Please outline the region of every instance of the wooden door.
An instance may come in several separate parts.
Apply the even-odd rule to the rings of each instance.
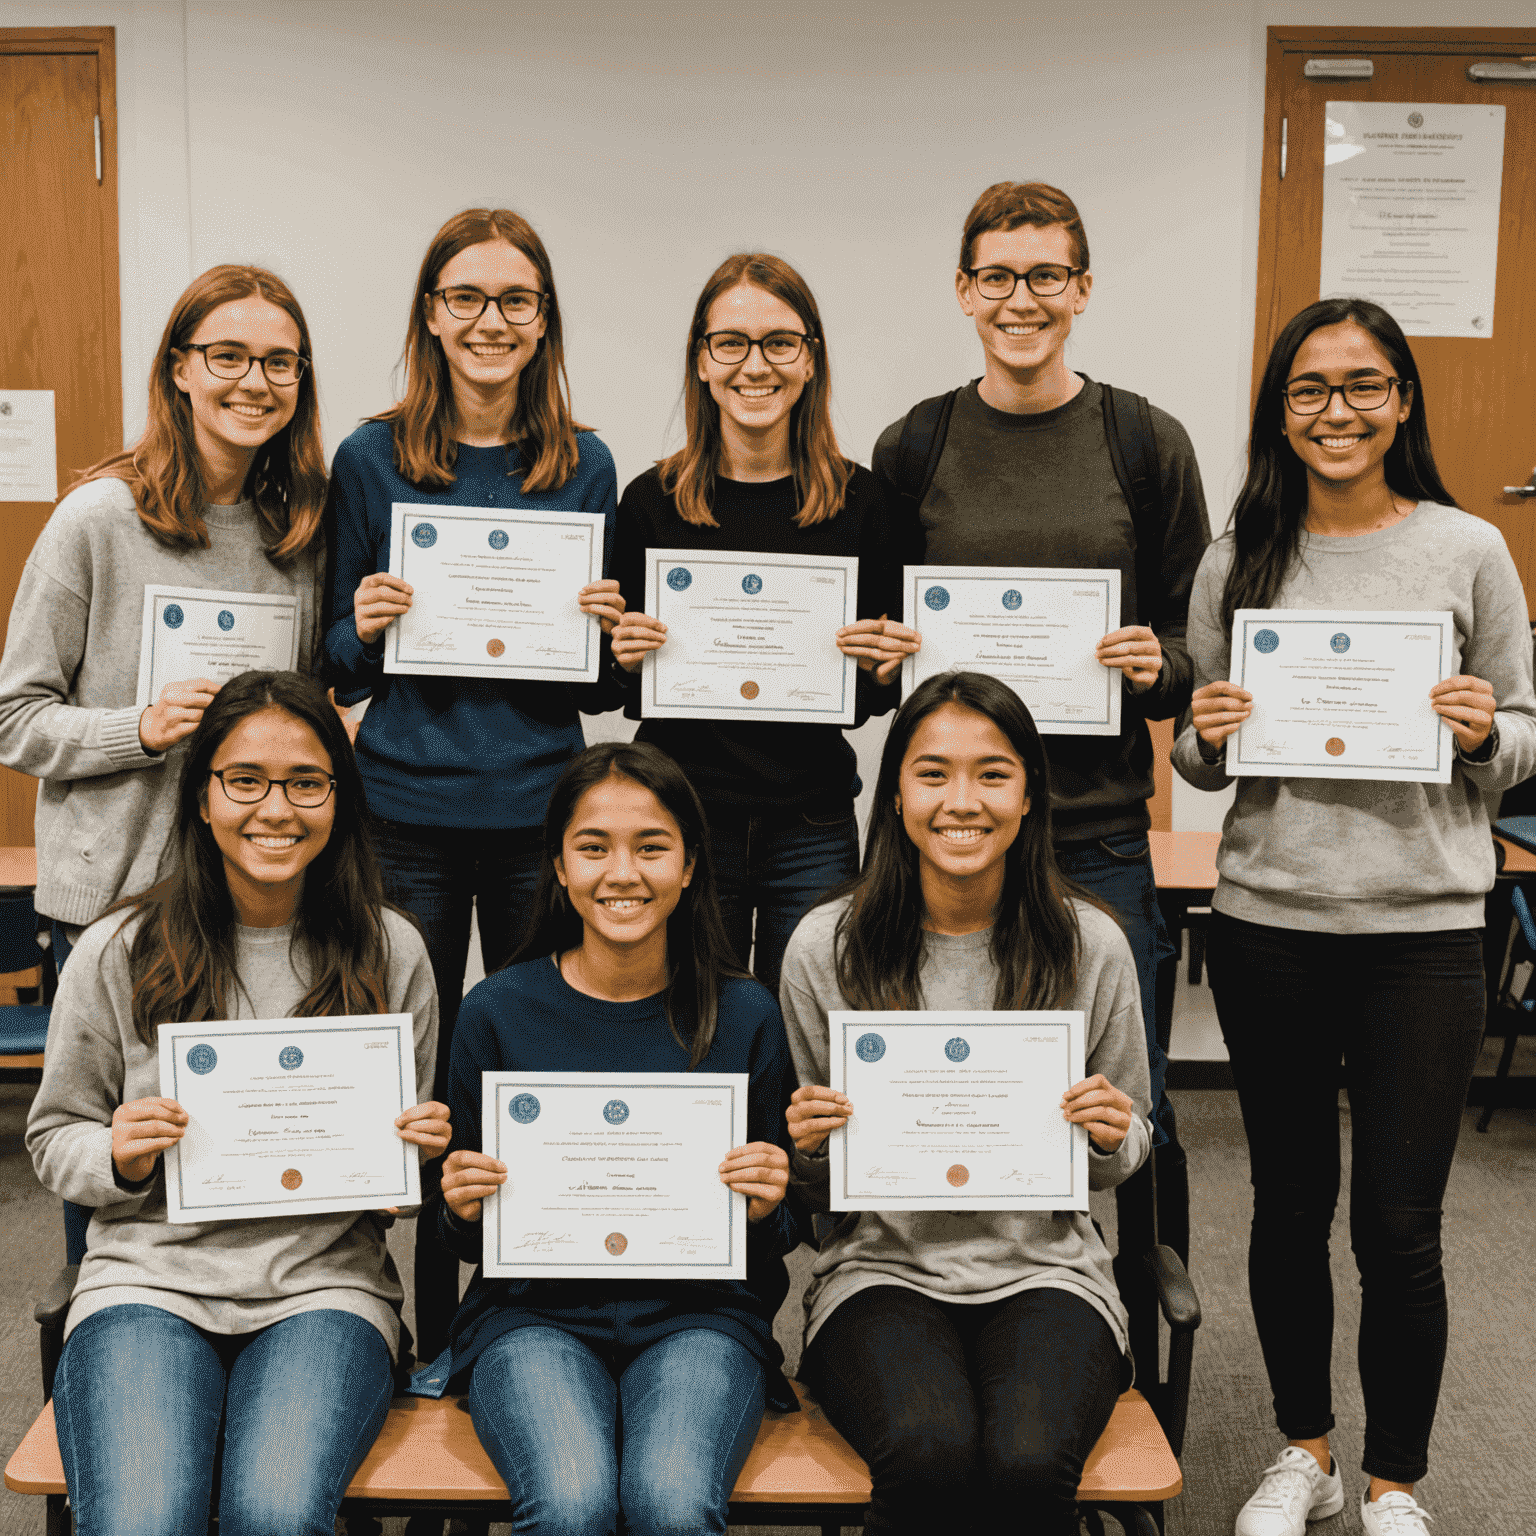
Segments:
[[[0,30],[0,289],[0,387],[55,391],[58,482],[61,491],[81,469],[122,445],[114,47],[112,27]],[[23,565],[53,507],[30,502],[0,504],[0,614],[9,615]],[[0,844],[32,845],[36,780],[0,767]]]
[[[1536,501],[1506,495],[1503,487],[1524,484],[1536,463],[1536,81],[1472,81],[1469,65],[1536,55],[1536,29],[1279,27],[1269,28],[1253,387],[1255,392],[1272,342],[1291,316],[1320,297],[1325,102],[1340,101],[1489,104],[1506,108],[1494,333],[1487,339],[1412,337],[1436,459],[1447,487],[1460,506],[1494,523],[1504,534],[1530,599],[1536,595]],[[1370,59],[1374,77],[1368,80],[1308,79],[1303,71],[1309,59]]]

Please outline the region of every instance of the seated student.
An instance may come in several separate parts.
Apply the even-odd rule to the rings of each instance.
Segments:
[[[221,1536],[332,1532],[340,1496],[382,1425],[390,1402],[403,1292],[376,1212],[351,1212],[168,1224],[161,1154],[186,1134],[187,1112],[161,1093],[156,1028],[160,1022],[410,1012],[418,1083],[431,1084],[437,1004],[424,942],[407,919],[383,905],[379,870],[365,836],[362,787],[345,729],[318,684],[293,673],[246,672],[209,699],[183,762],[166,879],[115,907],[84,932],[54,1002],[43,1082],[30,1113],[26,1140],[45,1188],[95,1207],[54,1386],[58,1438],[78,1533],[141,1536],[206,1529],[215,1472]],[[399,1136],[432,1156],[449,1142],[446,1107],[425,1101],[395,1118]]]
[[[725,1531],[730,1491],[755,1438],[765,1402],[793,1408],[771,1324],[789,1286],[781,1258],[800,1241],[796,1217],[785,1204],[789,1144],[783,1119],[793,1075],[777,1005],[732,959],[717,904],[702,808],[680,768],[655,746],[611,743],[590,747],[570,763],[549,798],[542,871],[529,935],[513,964],[473,988],[462,1004],[452,1051],[449,1094],[458,1127],[435,1210],[443,1243],[468,1263],[480,1261],[482,1205],[507,1178],[506,1165],[481,1151],[481,1073],[488,1070],[749,1073],[748,1144],[722,1151],[718,1177],[747,1197],[747,1280],[700,1282],[649,1279],[487,1280],[478,1272],[452,1325],[452,1358],[430,1373],[439,1380],[467,1379],[473,1425],[511,1494],[517,1531],[610,1534],[621,1518],[630,1533]]]
[[[1149,1074],[1134,960],[1118,924],[1060,875],[1052,856],[1049,776],[1041,743],[1026,707],[1005,684],[975,672],[930,677],[902,703],[884,747],[862,874],[807,915],[790,941],[782,971],[781,1003],[801,1085],[788,1110],[796,1173],[814,1209],[828,1206],[826,1138],[856,1111],[848,1096],[828,1089],[829,1012],[846,1009],[1081,1009],[1085,1015],[1088,1076],[1063,1094],[1062,1113],[1089,1131],[1089,1187],[1107,1189],[1132,1174],[1149,1152]],[[844,1214],[821,1248],[806,1295],[806,1350],[800,1372],[836,1426],[869,1464],[874,1485],[866,1533],[1017,1529],[1041,1536],[1078,1532],[1075,1492],[1084,1462],[1131,1378],[1126,1319],[1112,1276],[1110,1257],[1086,1212],[864,1212]]]

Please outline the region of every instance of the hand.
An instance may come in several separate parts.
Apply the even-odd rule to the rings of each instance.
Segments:
[[[1156,682],[1161,670],[1162,652],[1159,640],[1153,630],[1146,626],[1135,625],[1121,628],[1107,634],[1098,642],[1095,653],[1097,659],[1103,666],[1121,669],[1133,692],[1144,692]]]
[[[124,1179],[136,1183],[150,1177],[161,1152],[184,1137],[189,1117],[176,1100],[151,1096],[129,1102],[115,1109],[111,1122],[113,1162]]]
[[[414,1143],[425,1149],[428,1158],[446,1150],[451,1140],[451,1132],[448,1106],[435,1101],[427,1101],[415,1105],[402,1112],[394,1121],[400,1139]]]
[[[792,1095],[786,1111],[786,1119],[791,1137],[798,1151],[805,1153],[816,1152],[832,1131],[845,1126],[855,1110],[845,1094],[823,1086],[808,1085],[797,1088]]]
[[[410,610],[412,604],[413,588],[402,579],[383,572],[366,575],[356,590],[353,601],[354,621],[359,639],[366,645],[372,645],[396,617]]]
[[[1065,1120],[1085,1126],[1092,1141],[1104,1152],[1114,1152],[1120,1147],[1128,1133],[1135,1112],[1133,1101],[1110,1083],[1102,1074],[1096,1074],[1072,1086],[1063,1096],[1061,1103]]]
[[[625,611],[625,601],[619,593],[619,582],[614,579],[604,579],[583,587],[578,595],[579,604],[583,613],[598,616],[603,633],[611,635]]]
[[[505,1164],[482,1153],[459,1149],[449,1154],[445,1161],[441,1183],[443,1194],[452,1213],[463,1222],[474,1222],[481,1218],[483,1202],[494,1194],[497,1188],[506,1182],[507,1172]]]
[[[1460,675],[1438,682],[1430,691],[1433,710],[1448,721],[1463,753],[1475,752],[1486,740],[1493,726],[1496,701],[1491,685],[1482,679],[1467,675]]]
[[[1207,684],[1194,692],[1191,703],[1194,725],[1203,741],[1214,748],[1221,745],[1251,714],[1252,694],[1229,681],[1221,680]]]
[[[876,684],[887,684],[900,667],[905,656],[918,652],[921,647],[921,635],[915,630],[882,616],[878,619],[859,620],[836,631],[835,641],[842,653],[856,658],[861,669],[873,671]]]
[[[767,1142],[754,1142],[731,1149],[719,1167],[720,1181],[748,1198],[747,1215],[749,1223],[759,1223],[784,1199],[788,1182],[788,1157],[782,1148]]]
[[[361,721],[350,717],[351,706],[340,704],[335,700],[335,688],[327,689],[327,699],[339,717],[346,732],[349,742],[355,745],[356,738]]]
[[[667,625],[643,613],[625,611],[612,633],[612,654],[619,665],[629,672],[638,671],[647,652],[660,648],[666,641]]]
[[[160,754],[195,731],[205,710],[223,685],[205,677],[167,684],[163,689],[158,702],[146,708],[141,714],[139,722],[139,739],[146,752]]]

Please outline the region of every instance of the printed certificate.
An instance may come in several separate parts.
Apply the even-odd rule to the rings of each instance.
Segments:
[[[590,1277],[740,1279],[746,1276],[746,1198],[720,1182],[718,1168],[727,1151],[746,1142],[748,1074],[654,1073],[624,1076],[599,1073],[483,1072],[483,1150],[506,1164],[509,1178],[484,1206],[484,1274],[499,1277]]]
[[[856,618],[858,567],[857,558],[758,554],[715,555],[696,550],[650,549],[646,551],[645,612],[669,626],[665,645],[645,656],[642,669],[642,717],[647,718],[694,718],[853,724],[857,662],[837,650],[835,632]]]
[[[247,670],[294,670],[298,660],[298,602],[292,595],[244,593],[153,584],[145,585],[137,700],[140,709],[155,703],[166,684],[204,677],[221,683]]]
[[[389,572],[413,586],[412,608],[383,631],[385,673],[576,682],[595,682],[599,666],[600,621],[580,610],[578,592],[602,576],[604,520],[600,514],[394,503]]]
[[[413,1019],[408,1013],[367,1016],[164,1024],[158,1030],[161,1095],[177,1100],[190,1118],[184,1137],[165,1153],[168,1219],[176,1224],[420,1204],[418,1146],[400,1139],[393,1121],[416,1101]]]
[[[1449,724],[1433,711],[1428,695],[1434,684],[1457,673],[1458,655],[1453,616],[1449,611],[1329,611],[1240,609],[1234,614],[1231,680],[1254,695],[1251,716],[1228,741],[1227,770],[1231,775],[1390,780],[1447,783],[1451,776],[1455,740]]]
[[[848,1094],[856,1114],[829,1138],[832,1210],[1088,1210],[1088,1132],[1064,1118],[1059,1100],[1085,1073],[1084,1014],[1080,1011],[841,1011],[830,1014],[831,1087]]]
[[[904,567],[906,623],[923,634],[922,649],[903,662],[903,690],[906,694],[931,675],[953,669],[983,672],[1008,684],[1026,704],[1041,734],[1119,735],[1124,673],[1099,663],[1094,650],[1104,635],[1120,627],[1121,576],[1118,570],[944,566]]]

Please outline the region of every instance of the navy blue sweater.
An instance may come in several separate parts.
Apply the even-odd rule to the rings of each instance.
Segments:
[[[612,556],[617,477],[610,452],[592,432],[578,433],[579,465],[573,477],[559,489],[525,494],[516,449],[457,446],[456,481],[444,490],[426,491],[402,479],[394,465],[391,427],[385,422],[366,422],[341,443],[333,461],[326,521],[331,567],[325,608],[323,674],[347,703],[372,694],[355,746],[371,809],[387,819],[415,825],[484,828],[530,827],[541,824],[549,793],[568,759],[585,746],[577,710],[593,713],[620,707],[622,693],[609,677],[606,639],[599,682],[593,685],[384,674],[382,640],[367,648],[358,637],[352,613],[354,593],[365,575],[389,570],[392,507],[395,502],[482,507],[533,507],[604,514],[606,552]]]

